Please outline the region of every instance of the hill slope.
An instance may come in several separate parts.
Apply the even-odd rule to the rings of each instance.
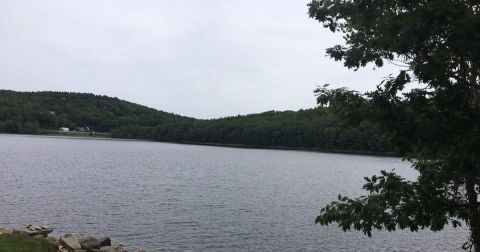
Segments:
[[[15,133],[34,133],[41,129],[57,129],[60,127],[67,127],[73,129],[79,127],[88,128],[93,131],[110,132],[122,126],[147,126],[152,127],[168,121],[187,120],[191,119],[168,113],[118,99],[105,96],[81,93],[55,92],[20,92],[4,90],[0,90],[0,131]]]
[[[368,152],[391,152],[393,148],[374,122],[364,120],[358,127],[351,127],[344,123],[327,108],[320,108],[301,110],[297,112],[289,111],[282,112],[272,111],[262,113],[209,120],[200,120],[181,116],[157,110],[111,97],[80,93],[54,92],[20,92],[0,90],[0,132],[15,133],[39,133],[47,129],[54,130],[60,127],[79,128],[111,133],[112,137],[144,139],[152,139],[162,141],[186,142],[254,146],[259,147],[277,147],[319,149],[342,150]]]

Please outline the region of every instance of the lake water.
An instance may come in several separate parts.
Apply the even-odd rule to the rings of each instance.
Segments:
[[[144,248],[150,251],[459,251],[460,247],[467,239],[468,233],[465,227],[435,233],[428,231],[413,233],[407,231],[391,232],[376,232],[369,238],[358,232],[343,232],[335,224],[327,227],[314,224],[314,220],[322,206],[335,199],[338,194],[357,196],[362,194],[363,177],[376,174],[382,169],[394,169],[407,178],[415,178],[416,174],[409,165],[398,158],[392,158],[295,151],[247,149],[186,145],[152,142],[12,135],[0,135],[0,226],[19,226],[29,224],[46,224],[55,228],[55,234],[82,233],[110,236],[115,244],[121,243],[130,248]]]

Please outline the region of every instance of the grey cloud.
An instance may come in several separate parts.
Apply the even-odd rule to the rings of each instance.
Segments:
[[[369,68],[354,72],[325,57],[325,48],[341,41],[339,34],[332,34],[307,16],[306,1],[279,0],[249,1],[173,1],[132,1],[114,0],[92,1],[37,1],[13,0],[0,2],[0,88],[19,90],[53,90],[83,92],[109,95],[179,114],[201,118],[207,118],[260,112],[268,110],[294,110],[316,106],[312,91],[317,84],[331,83],[335,86],[349,86],[355,89],[364,90],[372,89],[384,77],[396,69],[392,66],[376,71]]]

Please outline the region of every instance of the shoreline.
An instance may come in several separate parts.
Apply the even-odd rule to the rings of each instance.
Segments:
[[[73,234],[69,233],[59,236],[51,235],[53,229],[47,226],[39,226],[30,224],[25,226],[16,228],[0,226],[0,240],[9,244],[9,248],[15,251],[34,251],[38,252],[42,251],[61,252],[123,252],[134,251],[125,249],[123,244],[112,244],[110,237],[105,236],[99,237],[95,237],[85,234]],[[143,249],[136,249],[135,252],[147,252]]]
[[[234,148],[251,149],[274,150],[280,150],[301,151],[323,153],[341,154],[356,155],[374,156],[385,157],[400,157],[400,155],[396,153],[390,152],[381,152],[359,151],[351,150],[333,149],[311,148],[290,147],[280,146],[259,146],[255,145],[233,144],[210,143],[192,142],[187,141],[179,142],[170,141],[150,140],[156,142],[170,143],[192,145],[198,145],[220,147]]]
[[[81,139],[102,140],[129,141],[153,142],[192,145],[197,145],[232,148],[251,149],[274,150],[280,150],[301,151],[323,153],[341,154],[370,156],[383,157],[401,157],[398,153],[390,152],[380,152],[364,151],[350,150],[334,149],[312,148],[291,147],[279,146],[261,146],[255,145],[235,144],[213,143],[209,143],[185,141],[173,141],[163,140],[147,139],[125,138],[115,138],[110,136],[110,133],[94,133],[94,135],[86,135],[89,133],[79,132],[80,134],[69,132],[64,132],[42,131],[42,132],[35,134],[0,133],[0,135],[13,135],[36,136],[59,138]]]

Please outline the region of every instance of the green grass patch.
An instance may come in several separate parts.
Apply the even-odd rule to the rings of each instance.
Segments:
[[[14,233],[10,234],[0,234],[0,252],[54,252],[58,250],[55,246],[44,239],[38,239],[27,236],[23,234],[17,234]]]

